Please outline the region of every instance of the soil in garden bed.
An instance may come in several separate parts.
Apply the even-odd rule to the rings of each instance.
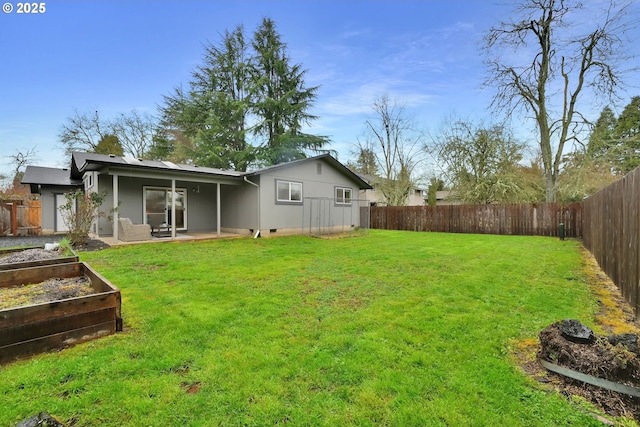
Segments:
[[[51,278],[36,284],[31,284],[6,288],[0,288],[0,310],[19,307],[27,305],[36,304],[89,295],[95,293],[90,280],[87,276],[81,276],[69,278]]]
[[[0,257],[0,264],[7,264],[29,262],[61,258],[67,256],[66,251],[64,250],[49,250],[49,251],[39,248],[32,249],[27,249],[22,251],[14,252],[8,254]]]

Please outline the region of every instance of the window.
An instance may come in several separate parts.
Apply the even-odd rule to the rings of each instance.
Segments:
[[[187,196],[188,192],[186,188],[176,188],[175,193],[172,193],[171,188],[163,187],[153,187],[143,186],[143,201],[144,223],[149,223],[153,221],[149,218],[157,219],[161,223],[171,224],[173,219],[172,208],[174,204],[173,200],[175,197],[175,206],[176,210],[175,214],[176,226],[177,230],[187,230]]]
[[[295,182],[281,181],[277,181],[277,202],[293,202],[298,203],[302,202],[302,183]]]
[[[335,196],[336,200],[336,204],[351,204],[352,200],[352,189],[350,188],[336,187]]]
[[[88,190],[92,188],[94,184],[94,172],[88,172],[83,176],[84,186],[85,190]]]

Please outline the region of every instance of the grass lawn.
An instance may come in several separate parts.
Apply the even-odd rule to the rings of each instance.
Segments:
[[[601,425],[573,403],[529,380],[514,363],[511,350],[521,341],[535,339],[539,331],[561,318],[577,318],[592,327],[597,304],[584,279],[579,242],[549,238],[400,232],[373,230],[361,237],[326,240],[299,236],[264,239],[246,239],[136,245],[80,255],[122,291],[125,332],[68,349],[0,367],[0,426],[10,426],[40,411],[48,411],[69,424],[80,426],[265,426],[270,425],[319,426],[530,426]]]

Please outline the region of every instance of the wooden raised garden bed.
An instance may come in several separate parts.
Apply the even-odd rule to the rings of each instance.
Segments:
[[[18,358],[30,356],[38,353],[62,348],[114,333],[122,330],[121,303],[120,291],[94,270],[86,263],[78,262],[0,271],[0,289],[43,282],[51,278],[64,278],[87,277],[94,292],[88,295],[0,310],[0,364],[12,361]]]
[[[71,250],[68,251],[72,254],[66,256],[58,256],[53,258],[41,259],[36,259],[28,261],[3,263],[3,258],[17,253],[34,250],[43,250],[42,247],[25,247],[27,248],[0,249],[0,271],[12,269],[26,268],[56,264],[65,263],[71,263],[80,261],[77,254]]]

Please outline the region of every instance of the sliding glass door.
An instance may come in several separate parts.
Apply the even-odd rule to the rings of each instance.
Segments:
[[[168,224],[172,224],[172,216],[171,211],[173,198],[175,199],[176,219],[176,230],[186,230],[187,226],[186,207],[186,189],[177,189],[173,194],[170,188],[154,187],[144,187],[144,199],[145,223],[152,223],[152,217],[159,218]]]

